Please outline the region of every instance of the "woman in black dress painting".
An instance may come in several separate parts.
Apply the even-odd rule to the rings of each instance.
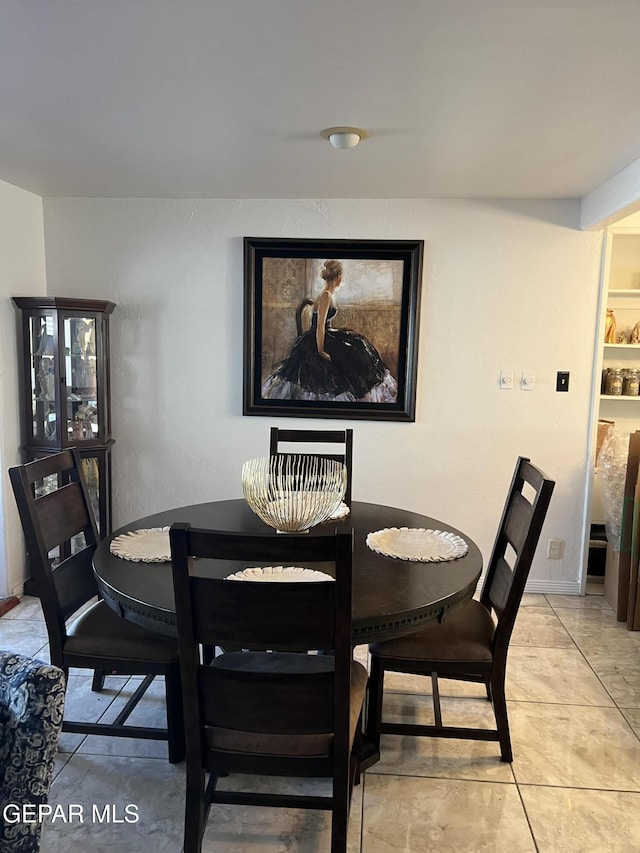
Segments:
[[[324,290],[311,306],[311,327],[298,337],[286,359],[279,364],[263,384],[262,397],[268,399],[392,403],[397,400],[397,384],[377,350],[367,338],[349,329],[334,329],[331,322],[337,313],[335,293],[342,281],[342,264],[336,260],[327,260],[320,273],[325,282]]]

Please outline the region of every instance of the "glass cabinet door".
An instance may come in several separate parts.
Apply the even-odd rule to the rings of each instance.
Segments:
[[[63,319],[64,337],[64,375],[66,390],[65,423],[66,433],[69,444],[76,445],[86,441],[94,441],[99,437],[100,427],[100,417],[97,382],[96,318],[90,316],[82,317],[68,316]]]
[[[82,464],[83,474],[89,495],[95,519],[99,530],[102,536],[106,535],[105,526],[100,499],[100,488],[102,461],[101,455],[92,455],[82,459]]]
[[[57,418],[57,392],[59,385],[57,373],[57,362],[55,356],[55,327],[54,318],[51,313],[42,313],[29,316],[29,349],[31,414],[31,437],[36,440],[55,442],[59,440]]]

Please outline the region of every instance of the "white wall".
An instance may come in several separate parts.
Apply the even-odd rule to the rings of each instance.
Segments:
[[[242,237],[423,238],[426,246],[420,337],[417,414],[415,424],[355,421],[354,498],[404,506],[442,519],[466,531],[488,555],[517,454],[529,455],[558,483],[542,538],[566,539],[565,559],[550,563],[539,549],[529,589],[577,592],[584,544],[583,517],[601,243],[600,234],[579,232],[579,203],[411,200],[141,200],[49,198],[44,201],[48,295],[105,298],[119,304],[112,318],[114,512],[116,525],[172,506],[241,495],[240,471],[243,460],[268,451],[268,429],[277,419],[241,416],[243,290]],[[499,391],[498,378],[501,368],[536,371],[535,391]],[[570,393],[555,393],[557,370],[571,371]],[[317,420],[313,425],[347,424]]]
[[[21,592],[25,565],[23,538],[7,471],[8,467],[22,462],[19,452],[21,442],[18,379],[17,312],[9,298],[18,295],[42,295],[46,292],[42,201],[40,197],[0,181],[0,512],[0,597]]]

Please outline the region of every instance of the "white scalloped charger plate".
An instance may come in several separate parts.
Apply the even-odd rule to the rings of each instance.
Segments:
[[[264,582],[297,582],[302,581],[306,582],[333,581],[334,579],[328,574],[315,570],[299,567],[286,567],[278,566],[270,567],[260,567],[248,568],[230,575],[225,579],[232,580],[244,580]]]
[[[462,538],[451,532],[428,529],[402,527],[404,528],[386,528],[368,534],[366,542],[370,549],[385,556],[403,560],[423,562],[437,562],[457,559],[467,553],[468,545]]]
[[[341,502],[337,510],[326,520],[331,521],[340,520],[349,516],[350,512],[350,508],[345,502]]]
[[[125,560],[136,562],[167,562],[171,560],[169,533],[169,527],[142,529],[125,533],[113,539],[110,545],[110,552]]]

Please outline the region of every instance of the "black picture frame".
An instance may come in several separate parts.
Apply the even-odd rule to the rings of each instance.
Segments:
[[[244,237],[244,363],[243,414],[276,417],[297,417],[415,421],[418,335],[424,240],[357,240],[254,238]],[[326,338],[326,350],[334,355],[319,357],[316,327],[304,333],[299,311],[302,304],[316,301],[326,285],[321,273],[327,274],[326,261],[333,261],[331,272],[335,273],[336,261],[340,262],[344,284],[334,298],[337,311]]]

